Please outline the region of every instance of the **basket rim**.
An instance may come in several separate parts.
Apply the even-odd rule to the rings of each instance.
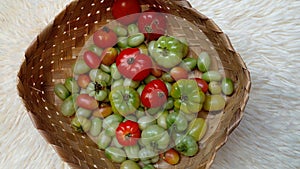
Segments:
[[[247,76],[248,82],[244,89],[245,93],[244,102],[243,106],[239,108],[240,113],[238,117],[235,122],[225,129],[226,133],[221,142],[215,148],[214,146],[214,151],[210,160],[206,165],[206,168],[210,168],[214,161],[218,151],[228,140],[229,136],[240,123],[244,115],[245,108],[249,99],[249,95],[251,88],[251,79],[250,72],[242,58],[240,54],[236,52],[229,38],[213,20],[207,17],[194,8],[192,6],[187,0],[173,0],[176,4],[182,7],[192,11],[196,13],[204,19],[211,27],[217,34],[219,34],[227,49],[229,51],[237,55],[240,63],[246,76]],[[22,70],[25,69],[27,62],[30,62],[32,54],[38,49],[40,43],[48,39],[48,35],[52,28],[55,24],[56,19],[60,17],[65,14],[69,7],[76,5],[81,0],[75,0],[65,7],[63,11],[58,14],[47,26],[33,41],[30,45],[25,52],[25,59],[22,64],[18,73],[18,80],[17,85],[19,97],[21,97],[24,104],[26,104],[26,96],[22,92],[24,87],[23,82],[24,77],[22,77]],[[48,142],[47,143],[51,145],[64,162],[71,164],[65,160],[56,149],[56,145]],[[31,120],[35,127],[47,141],[46,137],[42,134],[40,129],[36,126],[36,122],[31,117]],[[26,105],[27,113],[31,116],[33,111],[28,107]],[[216,127],[219,128],[220,126]]]

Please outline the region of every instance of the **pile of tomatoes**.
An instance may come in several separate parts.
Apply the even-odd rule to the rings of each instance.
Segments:
[[[63,83],[56,84],[54,89],[56,96],[64,101],[60,107],[62,114],[72,118],[71,126],[77,131],[87,133],[97,144],[100,150],[104,150],[107,158],[116,163],[121,163],[121,168],[138,169],[136,168],[150,169],[161,159],[171,165],[179,163],[180,155],[193,156],[200,150],[197,142],[202,139],[206,132],[207,126],[205,119],[197,117],[200,111],[221,111],[225,106],[225,96],[233,94],[233,84],[231,80],[222,76],[218,71],[210,70],[211,64],[210,54],[203,52],[196,57],[190,55],[188,44],[184,40],[165,35],[167,27],[167,20],[164,14],[152,10],[142,11],[137,0],[116,0],[112,7],[112,14],[117,20],[119,24],[113,28],[106,26],[95,32],[92,37],[93,42],[76,62],[73,67],[74,76],[66,79]]]

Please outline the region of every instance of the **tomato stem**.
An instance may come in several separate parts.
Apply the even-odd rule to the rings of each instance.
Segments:
[[[134,63],[135,59],[133,57],[129,57],[131,58],[128,58],[127,63],[130,65]]]

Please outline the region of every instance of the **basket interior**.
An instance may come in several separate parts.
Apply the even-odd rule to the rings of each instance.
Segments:
[[[72,65],[75,63],[86,43],[94,31],[105,25],[113,20],[111,13],[112,0],[80,0],[73,2],[62,12],[55,18],[54,22],[47,27],[36,39],[26,52],[25,57],[26,58],[20,69],[18,89],[30,116],[35,126],[47,141],[52,145],[63,161],[67,162],[72,168],[118,168],[119,165],[111,162],[105,158],[103,151],[99,150],[96,145],[87,135],[77,133],[71,128],[70,123],[71,119],[63,116],[59,110],[60,101],[56,97],[53,90],[56,83],[63,82],[65,78],[72,76]],[[227,37],[214,22],[190,7],[186,1],[141,0],[142,9],[156,8],[177,17],[170,18],[168,32],[173,35],[179,37],[185,37],[193,51],[196,53],[203,51],[209,52],[214,58],[213,62],[216,69],[221,71],[235,83],[235,91],[233,95],[227,98],[225,110],[218,114],[206,113],[200,114],[208,120],[209,130],[199,144],[200,150],[198,154],[191,158],[183,157],[180,163],[172,168],[208,168],[211,164],[214,158],[217,149],[225,143],[227,137],[240,121],[248,98],[248,94],[250,87],[250,78],[249,73],[244,63],[241,58],[234,50]],[[188,24],[182,24],[183,17]],[[160,168],[170,168],[170,166],[160,166]]]

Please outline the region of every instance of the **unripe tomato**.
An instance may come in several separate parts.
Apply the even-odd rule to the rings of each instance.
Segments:
[[[76,102],[76,103],[78,106],[88,110],[96,110],[94,109],[98,108],[98,103],[96,99],[95,101],[95,98],[90,96],[87,94],[81,94],[77,97]]]
[[[187,79],[188,77],[188,72],[186,71],[187,70],[181,67],[175,67],[170,70],[170,74],[173,79],[177,81],[181,79]]]
[[[88,85],[91,81],[90,77],[88,75],[84,74],[80,74],[78,77],[77,81],[78,85],[79,86],[84,89],[87,88]]]
[[[169,149],[169,150],[161,154],[160,155],[161,158],[168,163],[172,165],[174,165],[178,163],[180,159],[179,155],[177,151],[173,149]]]

